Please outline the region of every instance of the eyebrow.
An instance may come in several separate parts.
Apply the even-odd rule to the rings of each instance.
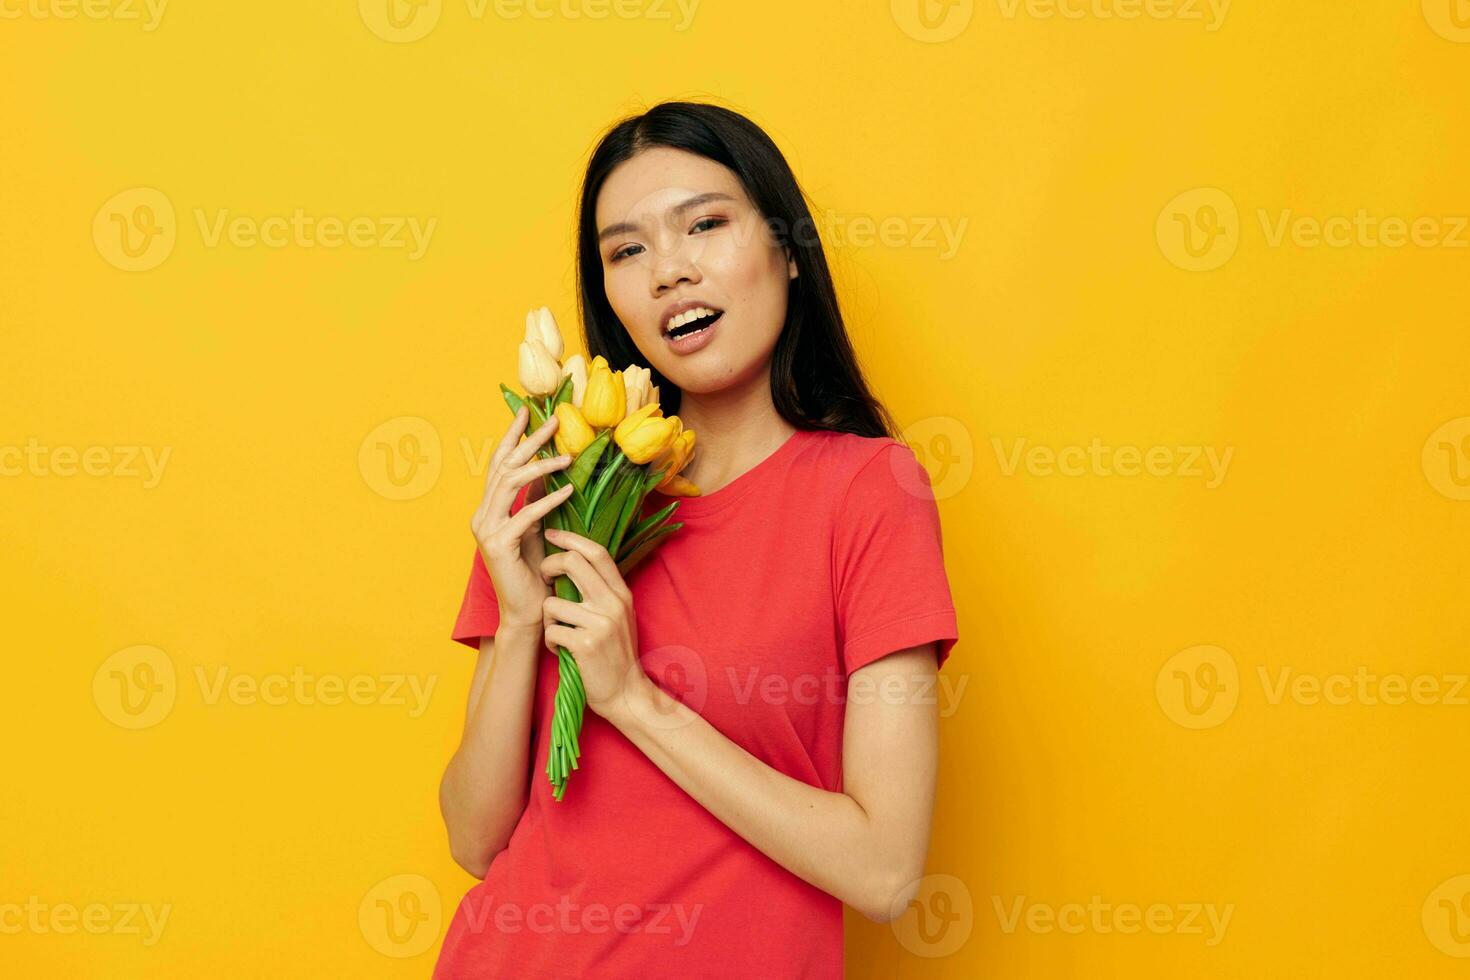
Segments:
[[[736,201],[733,196],[722,192],[707,192],[692,197],[669,209],[670,214],[677,215],[685,211],[714,200]],[[607,226],[599,234],[598,238],[599,242],[619,234],[638,230],[640,226],[636,223],[624,222]]]

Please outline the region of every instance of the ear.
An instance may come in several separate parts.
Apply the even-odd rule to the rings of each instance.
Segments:
[[[796,279],[798,276],[798,268],[794,258],[788,250],[788,281]]]

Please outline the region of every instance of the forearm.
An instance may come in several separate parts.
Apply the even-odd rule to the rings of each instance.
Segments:
[[[907,875],[899,865],[903,847],[873,821],[853,796],[815,787],[766,765],[711,725],[705,718],[645,679],[634,686],[621,708],[610,713],[609,720],[683,790],[749,843],[801,879],[849,904],[871,919],[887,921],[889,907]],[[651,718],[661,719],[655,724],[644,723]]]
[[[527,802],[530,731],[537,666],[542,647],[540,629],[530,630],[501,629],[482,649],[472,683],[461,743],[445,770],[440,789],[440,804],[454,858],[468,872],[482,878],[492,858],[504,847]]]

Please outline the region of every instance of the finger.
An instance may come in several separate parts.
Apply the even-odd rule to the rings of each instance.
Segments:
[[[559,419],[553,414],[543,423],[527,435],[525,439],[511,451],[503,461],[503,468],[509,470],[521,466],[534,457],[539,451],[553,436],[559,424]]]
[[[491,472],[513,450],[518,443],[521,435],[529,421],[529,408],[522,404],[517,410],[510,425],[499,442],[492,456],[490,466]]]
[[[615,562],[606,548],[594,541],[574,532],[551,529],[548,534],[548,540],[569,552],[574,552],[584,557],[605,583],[608,591],[622,599],[631,600],[631,594]]]
[[[533,481],[540,482],[547,474],[570,466],[572,460],[568,454],[533,461],[511,469],[504,469],[492,490],[489,502],[490,513],[501,515],[509,514],[520,488]],[[542,494],[534,494],[528,489],[526,499],[522,505],[522,509],[531,502],[542,498]]]
[[[574,654],[580,651],[582,634],[575,628],[559,624],[551,624],[545,628],[546,640],[553,652],[557,646],[564,646]]]
[[[606,618],[589,607],[583,602],[573,602],[554,595],[547,597],[543,603],[543,610],[551,624],[560,623],[572,626],[590,628],[599,624]]]
[[[566,500],[574,486],[569,483],[558,489],[522,506],[507,522],[506,530],[511,540],[517,540],[521,538],[548,513]]]
[[[550,571],[552,580],[560,573],[568,576],[581,594],[583,602],[598,604],[609,597],[609,591],[606,584],[590,563],[580,554],[568,551],[549,556],[542,561],[543,579]]]
[[[487,470],[484,490],[479,510],[482,514],[487,511],[490,504],[496,479],[499,474],[501,461],[514,449],[529,418],[529,409],[522,405],[516,412],[511,424],[497,446]]]

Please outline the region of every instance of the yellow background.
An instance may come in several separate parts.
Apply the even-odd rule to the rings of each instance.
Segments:
[[[437,780],[457,738],[472,655],[447,639],[473,550],[467,524],[484,472],[474,460],[509,422],[495,385],[511,379],[525,310],[550,304],[576,348],[571,227],[584,158],[605,125],[665,97],[714,98],[749,114],[776,138],[824,218],[850,328],[874,381],[935,477],[962,637],[945,672],[953,682],[922,932],[914,909],[890,928],[848,913],[850,977],[1463,976],[1470,965],[1467,727],[1465,588],[1470,565],[1470,355],[1464,215],[1470,212],[1470,12],[1462,1],[1234,3],[1219,21],[1204,3],[1158,1],[1126,20],[1105,0],[1067,9],[988,2],[699,3],[688,23],[670,2],[620,7],[643,16],[514,16],[451,1],[396,12],[348,3],[169,4],[158,23],[65,13],[65,0],[5,0],[0,25],[0,445],[107,449],[106,476],[27,462],[0,479],[6,669],[0,693],[7,791],[0,795],[0,903],[170,907],[158,941],[125,931],[0,931],[0,968],[10,976],[427,976],[447,917],[472,880],[450,861],[436,804]],[[427,250],[208,242],[197,217],[291,215],[436,220]],[[1224,938],[1167,927],[1133,933],[1006,923],[1016,903],[1057,911],[1099,903],[1231,908]],[[1089,446],[1210,447],[1233,455],[1217,485],[1175,463],[1129,478],[1092,462],[1070,477],[1011,450]],[[219,672],[269,684],[296,670],[384,685],[360,704],[207,695]],[[1356,688],[1339,705],[1276,689],[1280,677],[1354,675],[1359,670],[1441,685],[1430,703],[1374,704]],[[1272,236],[1295,218],[1434,219],[1439,239],[1419,245],[1311,244],[1310,229]],[[143,221],[135,188],[153,189],[175,210],[152,268],[125,272],[112,214]],[[166,712],[133,730],[116,685],[146,662]],[[125,446],[171,453],[156,485],[127,473]],[[386,702],[392,674],[434,684],[423,710]],[[948,255],[935,231],[964,229]],[[382,923],[419,910],[393,938]]]

